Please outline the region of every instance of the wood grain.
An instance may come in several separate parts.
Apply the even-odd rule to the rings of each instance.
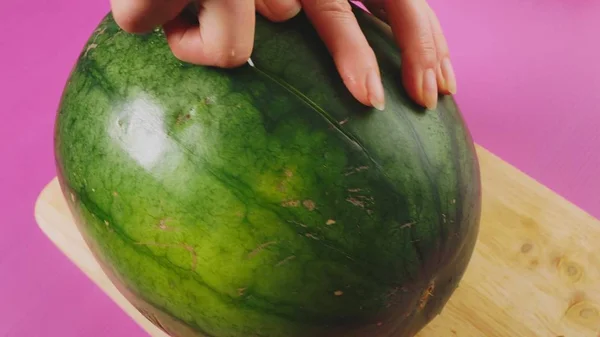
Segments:
[[[478,146],[483,185],[483,210],[480,234],[476,250],[464,279],[442,313],[421,332],[419,337],[600,337],[600,222],[553,192],[484,149]],[[168,337],[155,327],[127,302],[111,283],[92,256],[76,228],[55,178],[42,192],[36,204],[35,215],[40,227],[59,249],[153,337]]]

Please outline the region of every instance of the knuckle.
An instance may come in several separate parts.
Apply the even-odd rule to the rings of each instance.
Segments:
[[[415,51],[418,57],[424,62],[430,64],[434,63],[437,59],[437,50],[436,45],[431,34],[427,34],[429,35],[419,37],[419,43],[415,47]]]
[[[444,34],[440,32],[436,32],[435,34],[434,32],[434,37],[436,48],[437,54],[442,56],[446,56],[449,54],[449,50]]]
[[[320,12],[325,12],[330,13],[334,15],[344,16],[352,14],[351,6],[348,0],[315,0],[315,9]]]

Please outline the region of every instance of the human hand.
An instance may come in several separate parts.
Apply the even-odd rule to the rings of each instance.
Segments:
[[[383,110],[385,99],[376,58],[359,26],[347,0],[202,0],[198,17],[200,25],[191,24],[179,15],[191,0],[110,0],[113,14],[118,25],[124,30],[131,33],[144,33],[158,26],[163,26],[169,46],[176,57],[184,62],[221,67],[235,67],[246,63],[253,49],[255,16],[255,11],[275,22],[289,20],[303,9],[326,45],[346,86],[355,98],[363,104]],[[436,107],[438,93],[453,94],[456,90],[456,80],[449,58],[448,47],[436,15],[425,0],[362,0],[366,7],[380,18],[384,17],[391,27],[398,45],[403,55],[403,81],[408,94],[419,104],[432,109]]]

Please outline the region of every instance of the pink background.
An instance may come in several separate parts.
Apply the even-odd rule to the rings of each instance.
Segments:
[[[430,0],[440,19],[450,44],[459,84],[458,101],[471,128],[476,141],[539,180],[595,216],[600,218],[600,181],[596,172],[600,166],[600,69],[598,35],[600,31],[600,1],[589,0]],[[84,42],[109,7],[108,0],[85,1],[75,0],[2,0],[0,6],[0,108],[3,117],[0,126],[0,188],[1,221],[0,240],[0,336],[22,337],[37,336],[144,336],[143,332],[53,247],[37,228],[33,215],[34,202],[39,192],[53,177],[52,131],[56,107],[68,73]]]

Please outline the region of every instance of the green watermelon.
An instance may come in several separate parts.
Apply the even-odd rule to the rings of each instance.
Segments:
[[[303,13],[286,23],[272,23],[258,15],[252,63],[231,70],[180,63],[172,54],[160,29],[144,35],[130,35],[119,29],[109,12],[86,44],[64,88],[55,126],[55,152],[60,184],[82,234],[103,269],[125,297],[150,320],[173,337],[394,337],[415,335],[440,312],[463,276],[473,251],[479,227],[481,192],[478,161],[471,136],[451,96],[441,97],[437,110],[424,110],[409,99],[401,84],[400,52],[388,34],[358,9],[360,24],[376,54],[382,73],[386,98],[386,111],[376,111],[357,102],[345,87],[326,48]]]

